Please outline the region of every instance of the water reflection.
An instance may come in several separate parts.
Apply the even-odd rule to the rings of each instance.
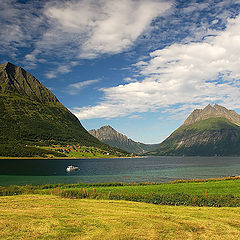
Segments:
[[[190,178],[205,178],[229,176],[236,175],[240,175],[240,157],[148,157],[146,158],[108,159],[96,159],[52,160],[12,160],[8,159],[4,160],[0,160],[1,165],[0,172],[0,185],[19,184],[34,184],[57,183],[95,182],[143,182],[147,181],[152,182],[167,182],[175,179]],[[68,165],[73,165],[79,167],[80,170],[76,172],[67,173],[66,169]]]

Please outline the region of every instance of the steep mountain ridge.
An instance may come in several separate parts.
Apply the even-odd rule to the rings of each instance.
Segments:
[[[231,110],[229,110],[226,108],[217,104],[216,104],[213,106],[212,107],[209,103],[204,109],[195,109],[189,116],[185,121],[183,125],[185,126],[190,125],[196,122],[210,118],[225,118],[234,123],[235,124],[240,126],[240,115],[238,115],[235,111]]]
[[[240,117],[236,112],[215,104],[213,108],[210,104],[203,109],[195,109],[186,120],[183,125],[176,130],[166,139],[162,142],[156,150],[149,153],[151,155],[173,155],[180,156],[184,155],[199,156],[211,156],[215,155],[228,156],[236,156],[240,155],[240,126],[237,124]]]
[[[43,102],[59,102],[55,95],[53,94],[42,84],[33,76],[22,68],[18,66],[16,66],[9,62],[8,62],[1,65],[0,66],[0,92],[6,94],[19,94],[22,98],[23,96],[27,97],[32,100]]]
[[[116,147],[129,152],[138,154],[142,154],[149,151],[153,150],[157,148],[158,144],[145,144],[138,142],[136,142],[124,135],[116,131],[115,129],[108,125],[107,125],[95,130],[96,129],[89,130],[89,133],[96,137],[97,138],[101,141],[111,146]]]
[[[98,147],[102,149],[108,150],[113,148],[101,142],[96,138],[89,134],[87,130],[83,128],[78,118],[59,102],[55,95],[42,84],[33,76],[20,67],[14,65],[9,62],[1,65],[0,66],[0,144],[14,146],[17,144],[23,146],[26,144],[35,145],[67,144],[76,143],[81,145]],[[0,149],[0,157],[1,155],[1,147]]]

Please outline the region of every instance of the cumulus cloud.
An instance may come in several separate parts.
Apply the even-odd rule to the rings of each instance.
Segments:
[[[50,2],[45,6],[43,14],[48,20],[48,30],[43,34],[41,39],[37,42],[35,48],[46,54],[50,51],[55,54],[61,53],[63,55],[79,58],[88,59],[94,58],[102,54],[112,54],[119,53],[131,47],[140,35],[145,31],[149,30],[152,20],[158,16],[164,15],[171,6],[171,1],[159,0],[124,0],[120,1],[110,0],[83,0],[79,1],[58,1]],[[27,59],[34,59],[38,53],[33,51]]]
[[[143,33],[151,30],[151,24],[154,19],[159,16],[163,16],[172,7],[172,1],[162,0],[124,0],[120,1],[110,0],[84,0],[38,1],[38,0],[23,2],[15,0],[1,0],[0,17],[1,30],[0,35],[0,52],[10,55],[14,58],[21,54],[18,50],[22,47],[28,47],[29,52],[25,54],[24,62],[28,68],[33,67],[42,59],[46,59],[53,62],[55,57],[60,57],[64,62],[78,61],[81,59],[88,59],[95,58],[103,54],[112,54],[119,53],[128,49],[132,46]],[[45,75],[51,78],[62,72],[49,72]]]
[[[81,119],[86,119],[104,117],[109,118],[128,115],[142,112],[153,111],[160,109],[172,109],[174,113],[180,114],[184,111],[188,111],[195,106],[201,106],[215,102],[221,103],[227,107],[232,108],[239,108],[238,102],[240,101],[240,35],[239,31],[240,25],[240,15],[234,19],[229,19],[226,30],[217,32],[216,36],[208,37],[202,42],[191,42],[187,44],[175,44],[150,53],[149,60],[138,62],[135,66],[138,71],[139,77],[144,78],[144,80],[114,87],[101,89],[104,94],[104,100],[99,105],[80,108],[75,108],[74,113]]]
[[[172,42],[177,42],[182,36],[186,42],[200,39],[207,34],[215,34],[215,30],[208,31],[209,19],[215,27],[220,26],[224,26],[227,18],[234,12],[234,7],[231,11],[227,8],[240,1],[223,1],[216,4],[214,0],[206,0],[199,3],[195,1],[188,1],[179,3],[173,0],[124,0],[120,1],[110,0],[80,0],[40,1],[36,0],[24,2],[15,0],[1,0],[0,17],[1,30],[0,35],[0,53],[7,53],[13,57],[18,57],[18,49],[22,47],[28,47],[29,51],[25,56],[25,67],[29,68],[37,66],[36,64],[47,59],[50,64],[54,64],[54,57],[61,57],[61,62],[59,62],[59,66],[68,62],[70,67],[70,72],[73,65],[69,64],[72,61],[78,62],[82,59],[89,59],[98,57],[104,54],[114,54],[126,51],[138,42],[145,41],[144,47],[151,49],[156,49]],[[61,71],[51,71],[45,74],[48,77],[53,78],[62,73]],[[212,20],[217,17],[218,22]],[[205,11],[203,15],[198,12]],[[210,12],[213,8],[215,12]]]

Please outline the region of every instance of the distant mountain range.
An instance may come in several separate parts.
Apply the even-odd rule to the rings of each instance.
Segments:
[[[157,148],[159,144],[145,144],[138,142],[136,142],[124,135],[118,132],[110,126],[106,125],[96,130],[95,129],[89,130],[89,133],[100,140],[101,141],[111,146],[119,148],[128,152],[138,154],[142,154],[153,150]]]
[[[113,148],[101,142],[96,138],[89,134],[87,130],[85,130],[78,119],[65,107],[61,104],[54,94],[50,91],[33,76],[20,67],[18,67],[8,62],[0,65],[0,150],[0,156],[3,156],[12,152],[13,156],[17,156],[20,152],[23,153],[30,149],[23,148],[26,144],[35,145],[67,144],[76,143],[81,145],[98,147],[107,150],[112,149]]]
[[[203,109],[195,109],[186,120],[182,126],[181,126],[159,145],[157,149],[148,153],[150,155],[173,155],[180,156],[185,155],[196,156],[211,156],[215,155],[226,156],[231,156],[240,155],[240,116],[234,110],[229,110],[222,106],[216,104],[212,107],[210,104]]]

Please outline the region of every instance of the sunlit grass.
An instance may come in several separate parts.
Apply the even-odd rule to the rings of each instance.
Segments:
[[[169,193],[167,194],[178,193],[183,193],[193,195],[225,195],[230,194],[236,196],[240,196],[240,178],[235,180],[210,181],[202,182],[189,182],[177,183],[169,184],[171,183],[155,184],[138,185],[122,186],[98,186],[94,187],[98,193],[99,192],[107,193],[110,191],[113,193],[128,193],[151,194],[151,193],[158,194],[162,194]],[[79,188],[76,186],[69,189],[74,189]],[[87,188],[92,189],[92,187],[86,187]]]
[[[57,196],[43,195],[22,195],[16,196],[0,197],[0,239],[240,239],[240,208],[210,208],[204,207],[162,206],[143,203],[139,203],[122,201],[96,200],[63,199]]]
[[[123,153],[116,151],[111,151],[103,150],[95,147],[91,147],[72,145],[63,146],[57,145],[53,145],[55,146],[41,146],[38,148],[48,150],[59,153],[57,152],[63,153],[69,158],[106,158],[125,157],[130,156],[130,154]]]
[[[198,194],[202,195],[206,193],[209,195],[220,194],[232,194],[236,196],[240,196],[240,181],[232,180],[234,181],[228,181],[209,182],[195,183],[187,183],[169,184],[165,184],[145,186],[129,186],[123,187],[97,188],[98,191],[104,191],[121,192],[119,191],[128,192],[137,192],[146,194],[147,193],[160,193],[158,194],[167,193],[183,193],[195,195]]]

